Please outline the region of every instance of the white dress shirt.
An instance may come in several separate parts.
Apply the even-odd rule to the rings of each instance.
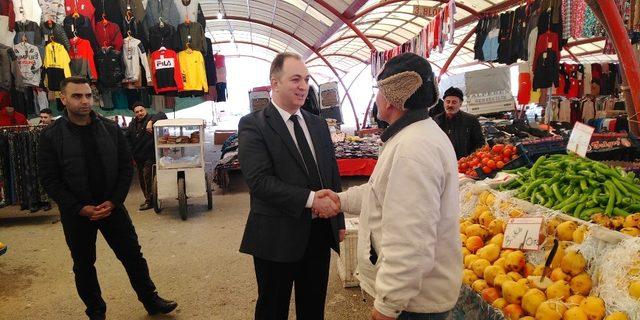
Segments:
[[[300,148],[298,145],[295,134],[293,121],[289,119],[293,114],[292,114],[278,106],[273,100],[272,102],[276,109],[280,114],[299,152],[300,152]],[[299,120],[299,123],[305,135],[306,139],[315,161],[317,166],[317,160],[315,151],[313,143],[308,128],[299,108],[294,114],[297,115]],[[315,191],[310,192],[305,208],[312,208],[313,200],[315,196]]]

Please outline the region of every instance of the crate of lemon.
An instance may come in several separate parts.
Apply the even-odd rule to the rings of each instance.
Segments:
[[[594,283],[587,261],[582,254],[569,248],[573,244],[581,242],[585,238],[586,226],[579,226],[573,221],[561,222],[555,219],[546,222],[543,233],[551,235],[546,240],[546,245],[554,236],[561,241],[546,273],[544,264],[535,265],[527,261],[527,255],[522,251],[502,248],[506,223],[493,212],[495,197],[492,193],[483,192],[478,198],[478,205],[469,217],[462,218],[460,222],[464,265],[463,282],[496,310],[500,310],[506,319],[566,320],[571,319],[606,320],[629,319],[638,319],[636,315],[629,315],[624,312],[607,312],[604,300],[593,293]],[[522,210],[515,208],[510,211],[510,216],[520,216],[525,214]],[[547,245],[541,250],[549,249]]]

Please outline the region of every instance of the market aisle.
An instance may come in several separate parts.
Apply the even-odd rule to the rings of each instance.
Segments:
[[[160,216],[151,211],[141,212],[133,209],[130,213],[138,233],[144,254],[149,263],[152,276],[162,296],[179,302],[178,311],[170,315],[153,319],[252,319],[256,293],[252,261],[249,256],[240,254],[238,250],[249,206],[249,196],[243,186],[234,185],[232,190],[238,191],[224,195],[216,194],[214,209],[206,213],[206,199],[193,199],[189,208],[191,213],[188,221],[181,221],[177,212],[177,203],[167,205]],[[75,290],[72,263],[56,213],[46,215],[25,217],[25,213],[3,208],[0,212],[0,239],[9,245],[9,252],[0,259],[0,319],[84,319],[84,308]],[[106,244],[103,238],[99,235],[97,267],[104,298],[108,305],[107,319],[149,319],[130,286],[125,271]],[[337,275],[334,256],[332,265],[327,303],[327,319],[368,319],[369,307],[363,302],[359,289],[343,290]],[[127,208],[137,208],[142,199],[137,182],[133,181],[131,191],[126,202]]]

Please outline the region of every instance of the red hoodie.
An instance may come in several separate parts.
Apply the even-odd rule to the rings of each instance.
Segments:
[[[11,115],[6,111],[6,108],[2,108],[2,110],[0,110],[0,127],[5,126],[28,125],[28,122],[25,116],[20,113],[14,111]]]

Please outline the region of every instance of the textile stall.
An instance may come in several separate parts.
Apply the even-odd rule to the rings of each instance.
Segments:
[[[24,13],[14,16],[7,12],[0,13],[9,19],[0,19],[0,33],[4,35],[0,40],[0,94],[6,94],[11,98],[2,103],[14,106],[18,112],[27,115],[37,114],[40,110],[52,106],[54,110],[61,110],[59,82],[67,76],[81,76],[91,80],[97,105],[103,110],[127,110],[134,102],[141,101],[147,108],[152,106],[158,111],[175,108],[177,97],[200,97],[212,101],[224,101],[226,97],[226,81],[224,56],[214,54],[211,39],[205,37],[204,28],[206,24],[200,0],[186,2],[170,0],[158,1],[56,1],[20,0],[12,11]]]
[[[16,126],[12,127],[4,127],[0,128],[0,207],[13,205],[20,206],[20,210],[30,210],[30,212],[35,212],[42,209],[47,210],[51,208],[48,198],[39,182],[37,159],[37,153],[39,138],[42,127],[38,126]]]

